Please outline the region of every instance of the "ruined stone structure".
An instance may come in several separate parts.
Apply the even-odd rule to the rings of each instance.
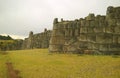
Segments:
[[[79,53],[94,54],[92,53],[99,54],[120,54],[120,7],[113,7],[111,6],[107,8],[107,11],[106,16],[102,15],[98,15],[96,16],[93,14],[92,13],[88,15],[88,16],[84,18],[80,18],[79,20],[71,21],[65,21],[62,19],[61,18],[61,23],[60,21],[59,23],[57,18],[54,19],[53,25],[53,29],[50,41],[49,50],[49,51],[54,52],[66,52]]]
[[[24,40],[22,45],[22,49],[27,49],[40,48],[48,48],[49,46],[49,42],[51,35],[51,33],[52,31],[45,29],[44,32],[36,34],[33,34],[32,30],[29,34],[29,37]]]

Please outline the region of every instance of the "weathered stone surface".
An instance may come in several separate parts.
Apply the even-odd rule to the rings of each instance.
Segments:
[[[99,47],[99,51],[104,52],[110,51],[109,50],[109,48],[107,44],[100,44]]]
[[[119,35],[113,35],[113,44],[118,44],[118,43],[119,39],[118,41]]]
[[[94,34],[87,34],[87,41],[92,42],[96,42],[96,35]]]
[[[120,7],[113,7],[111,6],[107,8],[107,11],[106,16],[100,15],[95,16],[94,14],[89,14],[87,17],[79,19],[80,20],[71,21],[57,22],[57,24],[54,24],[53,27],[53,32],[51,36],[50,42],[50,46],[49,49],[52,53],[52,51],[66,52],[81,53],[85,53],[89,54],[93,53],[98,54],[120,54],[120,46],[119,48],[120,42]],[[58,33],[63,35],[55,35],[55,33]],[[60,28],[58,27],[63,27],[64,25],[64,28]],[[62,43],[59,41],[63,40]],[[58,42],[57,43],[57,44],[54,43]],[[56,40],[58,41],[55,41]]]
[[[87,34],[83,33],[81,33],[79,37],[79,41],[87,41]]]
[[[58,18],[55,18],[53,24],[57,24],[58,22]]]
[[[99,50],[99,46],[101,46],[97,43],[94,43],[93,46],[94,51],[95,50]]]
[[[98,26],[94,27],[94,32],[97,33],[103,33],[104,31],[104,27],[98,27],[100,26],[96,27]]]
[[[95,18],[94,14],[92,13],[87,16],[86,20],[94,20]]]
[[[115,33],[115,27],[114,26],[110,26],[105,28],[106,33]]]
[[[120,26],[116,26],[114,29],[115,33],[116,34],[120,34]]]
[[[27,49],[40,48],[48,48],[49,46],[49,42],[51,35],[51,33],[52,31],[45,29],[44,32],[36,34],[33,34],[32,30],[29,34],[29,37],[24,40],[22,45],[22,49]]]
[[[87,33],[88,32],[88,28],[83,26],[83,28],[81,25],[80,29],[80,33]]]
[[[94,27],[88,27],[87,32],[88,33],[94,33]]]
[[[81,19],[80,24],[81,22],[81,26],[85,26],[85,19]]]

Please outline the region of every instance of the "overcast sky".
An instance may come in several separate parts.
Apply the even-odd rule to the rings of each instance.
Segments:
[[[29,32],[29,31],[33,31],[34,33],[38,33],[44,31],[44,28],[52,29],[53,19],[57,17],[57,18],[61,19],[62,18],[66,20],[71,20],[78,19],[82,17],[84,18],[85,17],[90,13],[95,13],[95,15],[99,14],[104,15],[106,14],[106,10],[108,6],[120,6],[120,0],[0,0],[0,34],[7,34],[23,36],[28,36]]]

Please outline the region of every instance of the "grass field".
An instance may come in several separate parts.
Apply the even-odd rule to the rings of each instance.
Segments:
[[[0,54],[0,78],[7,78],[7,76],[6,73],[7,75],[6,68],[6,64],[7,60],[6,55]]]
[[[4,76],[6,73],[5,69],[6,71],[5,64],[6,60],[12,62],[15,69],[19,70],[20,72],[19,76],[20,75],[23,78],[120,78],[120,56],[116,56],[94,55],[86,55],[68,54],[55,54],[49,53],[47,49],[35,49],[33,50],[27,50],[11,51],[6,55],[0,55],[0,78],[6,78],[6,76]]]

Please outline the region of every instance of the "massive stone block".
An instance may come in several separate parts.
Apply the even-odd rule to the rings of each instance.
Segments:
[[[94,20],[95,19],[95,15],[92,13],[90,13],[86,18],[86,20]]]
[[[120,26],[115,26],[117,27],[114,27],[115,34],[120,34]]]
[[[98,26],[94,27],[94,32],[97,33],[103,33],[104,31],[104,27],[101,27]]]
[[[94,27],[87,27],[87,33],[94,33]]]
[[[92,42],[96,42],[96,35],[94,34],[87,34],[87,41]]]
[[[79,41],[87,41],[87,34],[83,33],[81,33],[79,37]]]
[[[81,25],[80,29],[80,33],[88,33],[88,28],[84,26],[82,27]]]

